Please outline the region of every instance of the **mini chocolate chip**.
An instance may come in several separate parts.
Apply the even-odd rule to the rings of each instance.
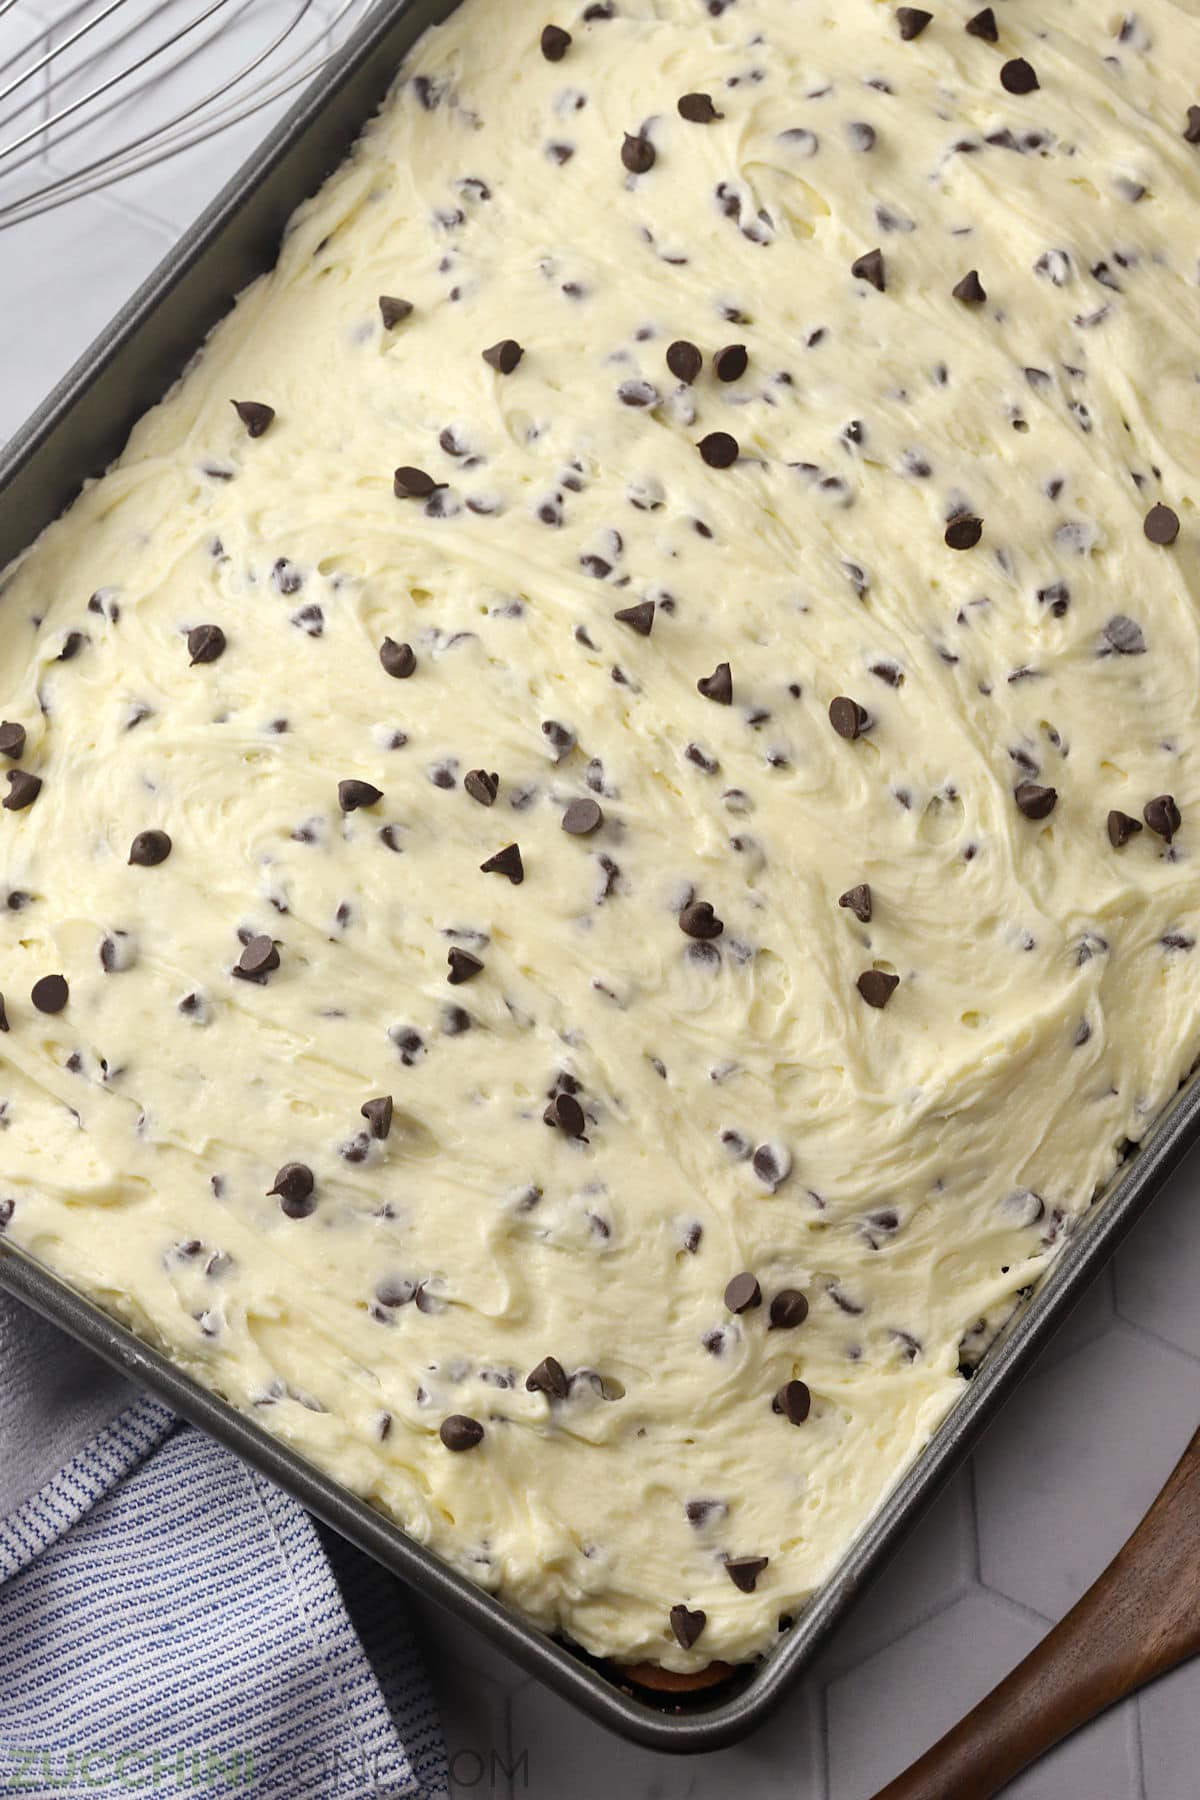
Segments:
[[[713,358],[713,366],[718,379],[725,383],[736,381],[745,373],[748,366],[748,354],[745,346],[740,344],[731,344],[716,352]]]
[[[712,674],[697,681],[697,689],[705,697],[718,704],[728,705],[732,703],[733,691],[731,669],[728,663],[722,662],[717,665]]]
[[[982,535],[983,521],[976,516],[964,513],[957,515],[948,522],[944,534],[944,540],[949,548],[959,551],[964,551],[972,548],[978,544]]]
[[[1150,510],[1144,519],[1144,533],[1148,540],[1157,545],[1166,546],[1173,544],[1179,535],[1180,521],[1174,510],[1162,503],[1157,503]]]
[[[19,760],[24,751],[26,740],[26,730],[22,724],[5,721],[0,726],[0,754],[12,760]]]
[[[967,305],[983,304],[986,300],[987,295],[976,270],[969,270],[951,290],[954,298]]]
[[[245,427],[249,436],[253,439],[260,438],[268,429],[276,416],[274,408],[262,403],[232,401],[239,419]]]
[[[449,969],[447,980],[450,985],[461,985],[469,981],[483,971],[485,964],[471,953],[458,947],[451,947],[447,954]]]
[[[57,1014],[66,1006],[69,996],[69,990],[67,982],[61,974],[53,974],[40,978],[34,984],[31,991],[31,1000],[36,1009],[45,1014]]]
[[[688,385],[694,383],[703,366],[702,354],[696,345],[687,340],[676,340],[668,346],[665,356],[666,363],[669,370],[678,380]]]
[[[482,351],[482,357],[492,368],[505,375],[511,374],[521,361],[524,353],[522,346],[515,339],[503,339]]]
[[[569,1391],[569,1383],[563,1367],[555,1357],[548,1355],[536,1366],[526,1378],[525,1385],[526,1390],[532,1392],[541,1392],[554,1399],[565,1399]]]
[[[201,624],[188,631],[186,641],[192,665],[214,663],[225,651],[227,642],[225,632],[216,624]]]
[[[347,814],[362,808],[370,807],[378,803],[383,797],[382,790],[363,780],[357,779],[345,779],[338,782],[338,800],[341,811]]]
[[[698,1609],[691,1610],[680,1603],[671,1608],[669,1616],[670,1625],[675,1637],[683,1649],[689,1650],[704,1630],[707,1621],[705,1611]]]
[[[858,279],[865,280],[881,292],[886,291],[886,273],[884,260],[881,250],[876,248],[858,257],[851,265],[851,273]]]
[[[897,9],[896,17],[901,39],[910,42],[920,36],[932,21],[932,14],[924,10],[908,6],[902,6]]]
[[[9,785],[9,790],[2,803],[5,810],[18,811],[28,808],[36,801],[43,785],[41,778],[19,769],[7,771],[6,779]]]
[[[524,879],[524,869],[519,845],[513,843],[500,850],[480,865],[481,872],[489,873],[493,872],[505,875],[513,885],[520,885]]]
[[[811,1409],[811,1392],[802,1380],[793,1379],[779,1389],[772,1399],[772,1411],[785,1417],[794,1425],[799,1426],[807,1420]]]
[[[678,921],[681,930],[689,937],[699,940],[713,940],[721,935],[724,928],[723,921],[715,915],[712,905],[708,901],[694,900],[681,910]]]
[[[463,782],[465,791],[480,804],[489,807],[494,803],[498,790],[499,779],[497,773],[490,773],[482,769],[469,770]]]
[[[841,895],[838,901],[839,907],[845,908],[853,912],[854,916],[862,923],[870,922],[872,915],[872,896],[869,884],[863,883],[854,886]]]
[[[387,1139],[391,1128],[393,1117],[393,1098],[389,1095],[383,1095],[364,1102],[360,1109],[361,1116],[368,1121],[371,1137],[381,1141]]]
[[[721,431],[707,433],[700,441],[697,446],[702,459],[709,467],[723,469],[731,466],[737,461],[740,451],[737,441],[731,434]]]
[[[1200,104],[1193,104],[1188,107],[1187,122],[1183,132],[1184,139],[1190,144],[1200,144]]]
[[[160,865],[170,856],[173,841],[165,831],[151,829],[138,833],[132,841],[128,861],[129,865],[149,867]]]
[[[569,1138],[581,1140],[584,1136],[586,1118],[580,1103],[568,1092],[561,1091],[553,1094],[543,1114],[544,1122],[561,1130]]]
[[[561,61],[572,43],[571,34],[561,27],[551,24],[543,28],[540,39],[541,52],[546,61],[554,63]]]
[[[314,1178],[312,1170],[302,1163],[289,1163],[282,1166],[276,1173],[273,1187],[267,1191],[269,1196],[279,1197],[281,1210],[289,1219],[298,1220],[310,1216],[315,1209]]]
[[[445,1418],[438,1429],[442,1444],[449,1450],[455,1452],[469,1451],[479,1445],[484,1436],[484,1427],[480,1422],[466,1415],[456,1414]]]
[[[998,27],[993,9],[989,5],[966,22],[965,29],[968,34],[992,43],[998,42]]]
[[[271,938],[263,933],[250,937],[244,946],[233,973],[243,978],[260,979],[280,967],[280,957],[278,949]]]
[[[724,1291],[724,1304],[732,1313],[739,1314],[760,1307],[762,1298],[760,1285],[753,1273],[746,1271],[735,1276],[728,1282]]]
[[[1000,72],[1001,84],[1008,93],[1018,96],[1022,96],[1038,89],[1040,85],[1035,71],[1029,62],[1021,57],[1006,61]]]
[[[400,297],[381,295],[377,299],[384,329],[389,331],[409,317],[414,310],[413,303]]]
[[[1107,816],[1107,831],[1111,845],[1117,849],[1122,848],[1131,837],[1141,832],[1143,828],[1141,821],[1117,809],[1112,809]]]
[[[613,615],[617,621],[629,626],[640,635],[647,637],[651,634],[657,605],[652,601],[641,601],[627,608],[620,609]]]
[[[1171,794],[1163,794],[1150,799],[1143,808],[1143,817],[1147,826],[1158,835],[1170,843],[1182,825],[1181,812]]]
[[[866,708],[848,696],[837,696],[829,703],[828,714],[831,725],[837,734],[846,740],[854,740],[867,729],[870,716]]]
[[[621,152],[621,160],[625,168],[630,172],[637,175],[644,174],[653,166],[656,160],[655,148],[648,138],[641,134],[634,135],[625,133]]]
[[[689,122],[707,124],[721,119],[725,116],[717,111],[709,94],[696,92],[682,95],[676,104],[681,117]]]
[[[598,803],[589,796],[573,800],[567,807],[562,817],[561,825],[563,830],[570,835],[587,835],[595,831],[603,822],[603,812]]]
[[[393,487],[396,497],[403,500],[411,498],[426,499],[435,492],[445,488],[448,484],[436,482],[426,471],[410,466],[402,466],[395,469],[394,474]]]
[[[808,1316],[809,1306],[806,1296],[798,1290],[785,1289],[779,1291],[771,1300],[769,1310],[770,1328],[775,1329],[792,1329],[801,1325]]]
[[[1123,614],[1117,614],[1110,618],[1103,628],[1105,637],[1114,650],[1120,655],[1135,655],[1144,654],[1146,650],[1145,638],[1141,626],[1134,620]]]
[[[886,1007],[893,993],[899,984],[899,977],[877,970],[872,969],[864,972],[858,978],[856,983],[857,989],[864,1001],[874,1008],[881,1009]]]
[[[1025,817],[1035,821],[1045,819],[1054,809],[1058,798],[1056,788],[1039,785],[1029,780],[1019,784],[1014,791],[1014,798],[1019,809]]]
[[[727,1573],[737,1588],[744,1593],[753,1593],[756,1587],[757,1578],[768,1565],[769,1560],[766,1556],[753,1557],[745,1556],[736,1558],[727,1558],[724,1565]]]
[[[379,650],[379,660],[386,673],[397,679],[406,679],[414,673],[417,665],[417,660],[411,645],[407,643],[398,643],[389,636],[384,639]]]

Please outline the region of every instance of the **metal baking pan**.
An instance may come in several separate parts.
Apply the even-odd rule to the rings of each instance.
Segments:
[[[396,1525],[207,1390],[1,1237],[0,1284],[250,1462],[385,1567],[472,1624],[526,1669],[604,1724],[635,1742],[666,1752],[715,1750],[748,1733],[784,1695],[956,1467],[1168,1174],[1200,1136],[1200,1084],[1193,1076],[1092,1209],[1035,1292],[1023,1301],[930,1445],[864,1529],[835,1573],[764,1660],[694,1698],[648,1695],[621,1685],[619,1672],[548,1636],[405,1536]],[[118,454],[138,417],[161,397],[242,287],[274,263],[286,219],[336,165],[389,85],[397,66],[421,31],[452,10],[453,0],[382,0],[332,63],[0,456],[0,570]]]

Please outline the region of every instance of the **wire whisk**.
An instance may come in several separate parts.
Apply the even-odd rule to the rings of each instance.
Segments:
[[[49,24],[19,0],[0,0],[0,231],[161,164],[268,108],[315,76],[368,11],[373,0],[157,0],[74,0]],[[8,53],[12,15],[16,15],[18,48]]]

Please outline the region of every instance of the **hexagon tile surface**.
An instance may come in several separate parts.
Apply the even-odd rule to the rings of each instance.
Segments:
[[[755,1800],[867,1800],[1016,1662],[1093,1579],[1144,1511],[1200,1417],[1200,1164],[1195,1158],[1172,1182],[991,1430],[977,1454],[772,1720],[747,1743],[706,1758],[672,1759],[628,1747],[592,1725],[468,1631],[425,1604],[412,1605],[445,1717],[456,1796],[476,1800],[724,1800],[743,1792]],[[254,133],[176,165],[171,176],[70,207],[0,236],[0,312],[9,351],[0,388],[0,439],[12,432],[230,170]],[[1186,1667],[1083,1731],[1011,1787],[1012,1800],[1197,1800],[1200,1795],[1200,1665]],[[14,17],[39,17],[49,31],[65,9],[57,0],[34,0],[0,22],[0,62],[16,48]]]

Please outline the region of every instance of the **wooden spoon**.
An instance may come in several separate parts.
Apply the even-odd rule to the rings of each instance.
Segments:
[[[1024,1768],[1086,1722],[1153,1679],[1200,1652],[1200,1434],[1199,1430],[1139,1526],[1091,1588],[1028,1657],[926,1754],[876,1796],[876,1800],[991,1800]]]

